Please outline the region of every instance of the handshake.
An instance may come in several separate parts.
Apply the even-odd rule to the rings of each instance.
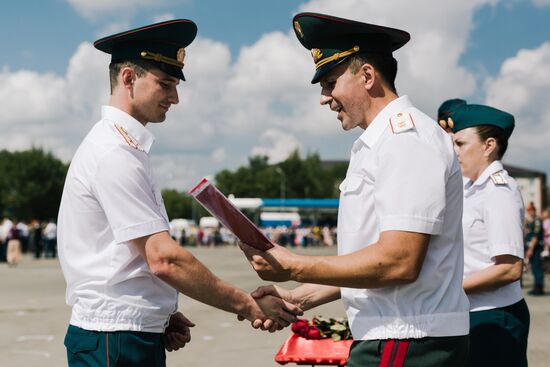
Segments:
[[[282,329],[288,326],[292,323],[298,320],[298,316],[303,315],[303,311],[300,307],[298,301],[293,299],[291,290],[287,290],[275,285],[258,287],[251,295],[257,308],[253,305],[251,314],[246,317],[242,315],[238,315],[238,320],[242,321],[246,319],[251,321],[251,326],[256,329],[266,330],[270,332],[274,332]]]

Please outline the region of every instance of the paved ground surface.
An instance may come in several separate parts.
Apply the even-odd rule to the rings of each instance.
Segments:
[[[0,367],[65,366],[66,360],[63,339],[70,312],[64,301],[65,285],[57,260],[35,260],[27,256],[18,267],[8,268],[6,264],[0,264]],[[290,333],[289,328],[274,334],[251,329],[247,323],[238,322],[235,316],[206,306],[182,296],[180,300],[180,309],[197,324],[192,333],[193,341],[182,350],[168,354],[168,367],[199,366],[279,366],[272,359]],[[239,249],[231,248],[207,248],[191,249],[194,254],[218,275],[243,289],[250,291],[262,283],[246,262]],[[529,342],[529,362],[532,367],[550,366],[550,294],[542,297],[525,296],[531,312],[531,330]],[[340,302],[334,302],[309,312],[306,316],[320,315],[334,317],[344,316]],[[310,254],[333,254],[335,249],[313,249],[300,251]],[[531,278],[527,275],[525,279],[526,290],[530,285]]]

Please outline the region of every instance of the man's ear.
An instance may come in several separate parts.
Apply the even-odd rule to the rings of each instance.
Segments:
[[[372,65],[367,63],[366,63],[362,65],[361,69],[361,73],[364,79],[365,87],[368,90],[372,89],[377,77],[376,72]]]
[[[120,75],[121,82],[120,84],[126,88],[130,88],[132,87],[135,80],[135,73],[133,69],[129,67],[125,67],[121,70]]]

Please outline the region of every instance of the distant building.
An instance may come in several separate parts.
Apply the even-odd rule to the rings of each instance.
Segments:
[[[522,195],[524,203],[526,207],[532,201],[536,207],[539,214],[547,205],[546,198],[547,200],[546,174],[543,172],[512,166],[505,164],[504,166],[510,175],[515,178],[518,183],[520,191]]]

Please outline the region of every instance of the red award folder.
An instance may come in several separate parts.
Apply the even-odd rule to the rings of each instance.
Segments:
[[[271,242],[259,228],[228,200],[226,196],[213,184],[205,178],[189,192],[196,200],[236,236],[238,237],[240,241],[259,250],[266,251],[274,246]]]

